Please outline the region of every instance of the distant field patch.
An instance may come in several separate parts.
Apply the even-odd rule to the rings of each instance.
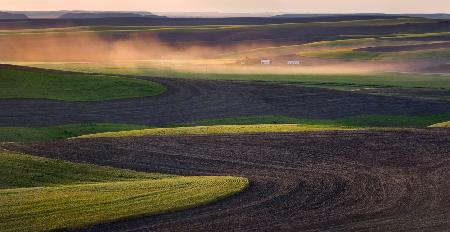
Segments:
[[[415,46],[413,45],[430,46],[435,46],[439,43],[444,44],[438,39],[435,41],[424,41],[406,40],[402,38],[398,38],[394,37],[390,38],[374,37],[367,34],[367,38],[353,38],[345,39],[327,40],[303,44],[284,46],[279,46],[265,47],[241,51],[222,54],[224,58],[241,58],[246,56],[251,57],[272,57],[296,54],[301,56],[310,57],[360,59],[368,59],[375,58],[379,55],[384,53],[368,52],[356,52],[357,49],[362,49],[370,47],[375,47],[396,46],[399,48],[405,46]],[[344,56],[349,53],[348,57]]]
[[[446,121],[448,122],[437,123],[430,126],[431,127],[439,128],[440,127],[450,127],[450,121]]]
[[[318,51],[305,52],[301,53],[303,56],[310,57],[322,58],[333,59],[356,60],[415,60],[419,59],[436,60],[450,60],[450,49],[442,48],[440,49],[425,49],[413,51],[407,51],[385,52],[361,51],[350,49],[334,49]]]
[[[450,51],[447,47],[447,43],[439,40],[439,39],[427,41],[416,41],[411,38],[411,41],[405,40],[405,38],[399,37],[389,37],[381,38],[370,38],[350,39],[314,42],[295,47],[298,50],[291,50],[301,56],[332,59],[359,60],[403,60],[420,59],[443,60],[450,60]]]
[[[108,182],[133,180],[142,180],[155,179],[172,178],[176,176],[154,173],[150,173],[138,172],[129,170],[98,166],[89,164],[82,164],[39,157],[2,150],[0,148],[0,189],[22,188],[35,187],[44,187],[57,186],[71,184],[82,184],[98,182]]]
[[[43,141],[62,139],[83,135],[104,132],[121,131],[132,130],[145,129],[150,127],[142,125],[119,124],[97,123],[82,123],[80,124],[75,124],[61,125],[46,127],[0,127],[0,142],[20,142]]]
[[[297,118],[275,115],[260,115],[239,117],[206,119],[172,125],[167,125],[162,128],[154,128],[143,125],[88,123],[61,125],[46,127],[0,127],[0,142],[22,142],[47,141],[77,137],[94,137],[103,136],[110,137],[150,135],[172,135],[195,134],[249,133],[270,132],[293,132],[327,130],[357,129],[370,128],[424,128],[436,124],[450,120],[450,113],[443,113],[434,115],[422,116],[378,115],[362,115],[343,118],[331,119],[319,119]]]
[[[119,99],[159,95],[166,90],[165,86],[154,82],[129,78],[103,75],[73,74],[51,73],[19,70],[0,67],[0,98],[7,99],[22,98],[63,100],[68,101],[95,101]]]
[[[378,127],[385,128],[389,127],[394,128],[424,128],[437,123],[450,120],[450,113],[444,113],[435,115],[421,116],[375,115],[364,115],[334,119],[315,119],[295,118],[283,116],[266,115],[237,117],[231,118],[221,118],[200,120],[184,124],[181,125],[186,126],[197,126],[220,125],[242,125],[265,124],[294,124],[316,126],[341,127],[354,128],[374,128]]]
[[[172,78],[188,78],[197,79],[220,80],[251,81],[257,81],[281,83],[289,83],[301,85],[346,90],[350,90],[364,88],[384,88],[388,87],[405,88],[423,88],[450,89],[450,76],[446,75],[398,74],[400,73],[372,74],[269,74],[264,74],[260,73],[254,74],[226,73],[217,73],[185,72],[168,69],[164,69],[143,65],[131,68],[125,66],[119,68],[107,65],[92,63],[88,64],[58,63],[26,63],[25,65],[36,67],[70,71],[104,73],[112,75],[116,74],[133,75],[152,76]]]
[[[109,137],[127,137],[150,136],[159,136],[182,135],[197,135],[220,134],[231,134],[254,133],[277,133],[300,132],[316,131],[339,130],[352,130],[352,128],[338,126],[318,125],[305,125],[283,124],[276,125],[266,124],[260,124],[256,125],[222,125],[204,126],[186,127],[164,128],[147,129],[141,130],[118,132],[109,132],[80,136],[76,138],[86,138]]]
[[[362,26],[382,26],[391,25],[414,24],[427,23],[434,22],[434,20],[419,18],[400,18],[388,19],[369,19],[345,21],[313,22],[289,23],[274,24],[252,25],[208,25],[186,26],[81,26],[61,28],[31,29],[0,30],[0,36],[25,36],[29,35],[33,36],[54,34],[67,33],[125,33],[148,32],[175,31],[198,32],[206,30],[220,31],[223,30],[236,30],[240,29],[265,30],[283,28],[312,27],[310,26],[321,27],[339,27]]]
[[[85,164],[80,164],[37,157],[0,150],[0,225],[1,231],[41,231],[60,230],[85,226],[114,220],[142,215],[149,215],[184,209],[213,202],[244,190],[249,184],[248,179],[236,177],[186,177],[136,172],[132,171]]]

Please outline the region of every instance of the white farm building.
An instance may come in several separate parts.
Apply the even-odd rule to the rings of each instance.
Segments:
[[[269,65],[273,62],[269,59],[262,59],[261,62],[262,65]]]
[[[287,64],[290,65],[300,65],[301,61],[300,63],[300,60],[291,60],[287,61]]]

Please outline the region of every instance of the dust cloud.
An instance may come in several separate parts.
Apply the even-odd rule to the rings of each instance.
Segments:
[[[251,57],[253,64],[241,64],[242,59],[247,57],[230,57],[225,55],[263,47],[270,47],[274,45],[265,43],[252,43],[224,46],[216,46],[185,44],[172,44],[166,43],[154,36],[129,36],[122,38],[85,33],[86,34],[57,33],[59,34],[47,34],[43,36],[24,35],[18,36],[0,36],[0,62],[4,63],[17,62],[80,62],[99,63],[130,68],[142,67],[164,69],[178,71],[218,73],[265,74],[293,74],[304,73],[308,74],[357,73],[374,73],[387,71],[399,71],[410,70],[415,64],[392,62],[356,62],[317,59],[300,57],[296,58],[301,60],[301,65],[287,66],[287,57],[271,57],[271,53],[264,56],[279,62],[269,66],[258,65],[261,57]]]
[[[5,61],[70,61],[74,62],[78,61],[103,62],[115,62],[139,60],[152,59],[170,59],[193,58],[207,58],[225,51],[223,48],[202,46],[171,46],[162,42],[157,37],[146,37],[128,36],[125,38],[119,38],[103,37],[93,34],[91,35],[87,34],[74,36],[69,33],[65,34],[38,36],[28,36],[8,37],[0,38],[0,60]]]

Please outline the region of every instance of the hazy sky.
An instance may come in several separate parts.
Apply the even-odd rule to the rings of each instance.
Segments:
[[[0,0],[0,9],[5,10],[92,10],[115,11],[135,11],[166,12],[170,11],[187,12],[249,12],[253,13],[262,12],[287,12],[310,13],[348,13],[361,12],[408,13],[450,13],[450,0],[125,0],[127,1],[119,0]]]

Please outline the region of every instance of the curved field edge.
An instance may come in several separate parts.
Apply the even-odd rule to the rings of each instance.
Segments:
[[[25,68],[4,65],[0,65],[0,99],[47,99],[69,101],[94,101],[111,100],[152,96],[163,94],[168,89],[163,85],[152,81],[107,75],[78,74],[68,73],[61,73],[46,71],[24,70]]]
[[[70,185],[58,187],[44,187],[0,190],[1,214],[0,224],[4,231],[45,231],[59,229],[80,227],[121,219],[146,215],[151,215],[185,209],[214,202],[231,195],[240,192],[248,186],[248,180],[244,178],[232,177],[177,177],[168,179],[112,182],[78,185]]]
[[[376,128],[422,128],[438,126],[442,123],[450,120],[450,113],[439,114],[420,116],[382,115],[361,115],[357,116],[333,119],[323,119],[297,118],[279,115],[257,115],[236,117],[204,119],[185,123],[163,126],[163,128],[189,127],[204,126],[231,125],[255,125],[266,124],[270,125],[287,124],[292,124],[301,125],[316,129],[336,129],[332,127],[353,129]],[[58,125],[47,127],[0,127],[0,142],[25,142],[48,141],[62,139],[108,132],[116,132],[133,131],[153,128],[154,127],[143,125],[103,123],[81,123],[75,124]]]
[[[173,175],[168,175],[164,174],[139,172],[130,170],[107,167],[83,163],[77,163],[40,157],[36,156],[3,150],[0,148],[0,189],[39,187],[47,187],[71,184],[83,184],[97,182],[103,182],[124,181],[133,179],[138,180],[158,179],[176,177]]]
[[[264,124],[292,124],[313,125],[332,126],[358,128],[365,128],[382,127],[386,128],[390,127],[395,128],[425,128],[437,123],[445,122],[450,120],[450,112],[448,113],[444,113],[431,115],[417,116],[389,115],[360,115],[356,116],[332,119],[321,119],[297,118],[280,115],[256,115],[236,117],[218,118],[199,120],[183,124],[178,124],[173,126],[198,126],[221,125],[241,125]]]
[[[77,124],[73,124],[61,125],[46,127],[0,127],[0,142],[21,142],[42,141],[46,141],[69,138],[87,134],[91,134],[95,133],[121,131],[132,130],[145,129],[150,127],[144,125],[124,124],[100,123],[81,123]]]
[[[173,125],[169,127],[124,131],[99,133],[79,136],[75,138],[119,137],[154,136],[186,135],[219,134],[254,133],[273,133],[322,131],[345,130],[349,130],[395,128],[425,128],[437,123],[445,121],[450,119],[450,113],[444,113],[435,115],[419,116],[379,115],[363,115],[345,118],[324,120],[316,119],[310,119],[294,118],[283,116],[266,115],[258,116],[248,116],[229,118],[221,118],[200,120],[189,123]]]
[[[111,137],[128,137],[151,136],[160,136],[183,135],[199,135],[222,134],[233,134],[256,133],[281,133],[300,132],[321,131],[344,130],[354,130],[358,128],[345,127],[339,126],[317,125],[280,124],[257,124],[255,125],[222,125],[204,126],[186,127],[164,128],[159,128],[138,130],[117,132],[109,132],[80,136],[74,138],[88,138]]]
[[[437,123],[430,126],[430,127],[435,128],[440,128],[444,127],[446,128],[450,128],[450,121],[446,121],[448,122]]]
[[[400,47],[410,45],[425,45],[445,43],[445,40],[439,39],[428,41],[415,40],[411,38],[419,38],[428,34],[424,33],[422,34],[409,34],[411,40],[405,40],[404,37],[396,35],[384,35],[386,36],[367,35],[362,38],[352,37],[344,39],[330,40],[326,40],[302,44],[298,44],[283,46],[275,46],[263,47],[247,50],[236,52],[227,53],[223,55],[223,58],[239,58],[247,56],[250,57],[260,57],[277,55],[277,56],[297,54],[297,55],[305,57],[318,55],[339,53],[355,51],[359,49],[388,46],[396,46]],[[433,34],[443,36],[449,34],[447,32]],[[368,57],[354,57],[357,58],[370,58]]]
[[[258,24],[250,25],[241,25],[237,24],[223,25],[216,25],[212,24],[202,25],[190,25],[184,26],[180,25],[174,26],[113,26],[109,25],[105,26],[75,26],[60,28],[28,29],[22,29],[0,30],[0,36],[13,35],[33,35],[33,36],[45,34],[70,33],[103,33],[107,32],[112,33],[117,32],[124,33],[128,32],[132,33],[139,32],[177,31],[193,32],[197,31],[214,30],[218,31],[242,29],[267,29],[284,27],[289,28],[312,26],[330,27],[343,26],[352,26],[365,25],[376,26],[389,25],[416,24],[434,22],[437,20],[432,19],[397,17],[399,18],[383,19],[358,19],[350,20],[332,21],[285,23]]]
[[[245,178],[225,176],[196,176],[188,177],[138,172],[86,164],[80,164],[32,156],[0,150],[0,165],[2,174],[0,178],[0,228],[4,231],[46,231],[80,227],[132,217],[151,215],[185,209],[211,203],[240,192],[247,188],[249,184],[249,180]]]
[[[365,88],[411,88],[450,89],[450,79],[449,75],[410,73],[388,73],[352,74],[313,74],[301,73],[297,74],[267,73],[260,72],[250,73],[228,72],[210,72],[206,73],[187,70],[169,69],[150,64],[137,67],[128,67],[126,66],[118,68],[111,65],[105,65],[93,63],[82,64],[66,63],[17,63],[17,64],[31,67],[78,72],[83,73],[102,73],[110,75],[136,75],[150,77],[215,80],[266,82],[294,84],[308,86],[327,88],[342,90],[349,90]]]

